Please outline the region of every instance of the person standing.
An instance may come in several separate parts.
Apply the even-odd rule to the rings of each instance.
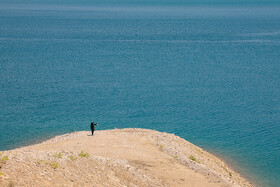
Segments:
[[[95,125],[97,125],[99,124],[95,123],[97,124],[94,124],[94,122],[91,122],[91,126],[89,127],[91,127],[92,135],[94,134],[95,129]]]

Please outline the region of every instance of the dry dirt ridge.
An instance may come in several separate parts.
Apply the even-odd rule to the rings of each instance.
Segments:
[[[84,131],[71,133],[55,137],[47,141],[34,145],[7,151],[0,152],[0,186],[91,186],[132,186],[145,186],[149,187],[156,186],[172,186],[177,187],[181,186],[185,187],[190,186],[194,187],[209,186],[253,186],[251,184],[227,166],[224,162],[200,148],[173,134],[163,133],[151,130],[141,129],[116,129],[112,130],[96,131],[94,136],[90,136],[90,132]]]

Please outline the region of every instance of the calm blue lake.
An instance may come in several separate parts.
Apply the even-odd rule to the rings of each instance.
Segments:
[[[90,121],[99,122],[98,129],[127,128],[146,128],[173,133],[221,157],[233,165],[235,169],[260,186],[279,186],[280,182],[280,35],[280,5],[275,1],[237,1],[191,1],[187,3],[180,1],[144,1],[140,4],[136,1],[97,1],[93,4],[89,1],[28,1],[24,4],[20,1],[2,1],[0,6],[0,150],[6,150],[38,142],[62,134],[74,131],[89,130]]]

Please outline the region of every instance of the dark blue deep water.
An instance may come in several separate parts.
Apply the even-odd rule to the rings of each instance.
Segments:
[[[194,0],[187,3],[180,1],[165,1],[161,4],[156,1],[143,1],[142,5],[134,1],[107,2],[96,1],[95,5],[87,1],[76,2],[56,1],[30,1],[24,5],[21,1],[0,1],[0,150],[6,150],[30,144],[73,131],[88,130],[91,120],[99,123],[98,129],[125,128],[135,127],[154,129],[175,134],[225,159],[238,171],[260,186],[279,186],[280,182],[280,26],[280,5],[275,1],[257,1],[255,6],[252,1],[223,1],[202,1],[201,5]]]

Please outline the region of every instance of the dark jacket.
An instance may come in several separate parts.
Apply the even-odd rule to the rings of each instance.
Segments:
[[[94,130],[95,129],[95,125],[98,125],[96,124],[98,123],[94,124],[92,121],[90,128],[91,126],[91,130]]]

